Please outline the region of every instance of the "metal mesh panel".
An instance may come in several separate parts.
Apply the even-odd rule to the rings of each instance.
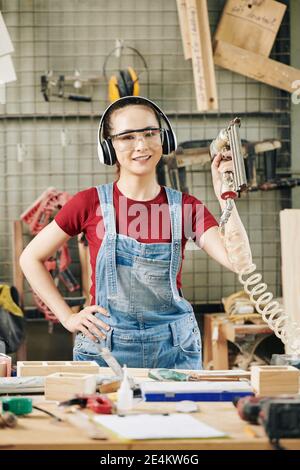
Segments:
[[[124,40],[126,45],[137,48],[145,57],[150,73],[141,72],[141,94],[157,102],[170,117],[180,142],[191,139],[212,139],[234,114],[242,117],[241,138],[255,141],[270,138],[282,139],[283,145],[280,158],[280,166],[287,171],[290,165],[289,98],[287,93],[217,67],[216,71],[219,99],[219,113],[202,114],[197,112],[191,63],[184,60],[175,0],[154,1],[138,0],[63,0],[2,0],[0,6],[15,48],[13,58],[18,80],[7,87],[7,104],[0,106],[0,191],[1,195],[0,236],[0,281],[12,283],[12,258],[11,223],[48,185],[73,193],[91,186],[113,180],[114,171],[98,164],[96,152],[96,134],[99,117],[107,105],[107,85],[102,74],[103,63],[108,53],[115,47],[116,39]],[[251,193],[238,202],[238,209],[250,238],[254,259],[270,287],[276,294],[280,294],[280,263],[279,210],[290,205],[289,191]],[[214,302],[240,288],[236,276],[225,270],[199,250],[187,251],[183,274],[184,293],[191,301]],[[53,70],[55,74],[73,75],[75,70],[79,70],[82,76],[100,76],[99,81],[93,86],[83,87],[84,92],[92,94],[92,103],[79,103],[54,97],[47,104],[40,91],[40,76],[49,70]],[[190,192],[207,204],[217,218],[220,212],[213,190],[209,171],[199,166],[188,169],[188,180]],[[289,16],[287,11],[272,52],[272,58],[289,63]],[[121,61],[114,57],[108,62],[107,75],[131,65],[139,71],[143,69],[140,59],[129,52]],[[214,31],[225,1],[209,0],[209,11],[211,26]]]

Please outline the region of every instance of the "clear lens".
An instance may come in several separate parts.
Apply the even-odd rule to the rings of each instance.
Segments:
[[[118,135],[112,136],[111,139],[115,147],[121,150],[127,150],[134,149],[140,139],[143,139],[146,144],[150,146],[161,144],[161,137],[162,129],[148,129],[141,131],[136,131],[125,133]]]

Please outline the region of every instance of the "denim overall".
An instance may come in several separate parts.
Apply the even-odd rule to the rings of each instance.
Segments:
[[[100,354],[100,347],[108,347],[121,365],[137,368],[164,368],[201,369],[201,340],[199,330],[191,304],[180,295],[176,283],[176,276],[181,265],[182,209],[182,193],[166,187],[170,213],[172,239],[172,243],[141,243],[130,237],[116,233],[115,219],[113,203],[113,183],[97,186],[105,230],[105,235],[97,256],[96,267],[96,304],[108,310],[110,318],[96,312],[96,316],[111,326],[105,340],[99,340],[98,344],[91,341],[81,333],[77,334],[74,347],[74,360],[94,360],[101,366],[107,366]]]

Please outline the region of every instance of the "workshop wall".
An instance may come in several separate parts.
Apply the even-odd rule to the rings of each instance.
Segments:
[[[175,0],[109,0],[5,0],[1,0],[0,6],[15,48],[13,58],[18,80],[7,87],[7,103],[0,106],[0,247],[0,282],[12,282],[12,223],[49,185],[73,193],[94,185],[112,181],[115,171],[98,164],[96,149],[96,136],[99,117],[107,105],[107,85],[103,78],[93,85],[82,88],[80,93],[92,94],[92,103],[78,103],[52,96],[47,104],[40,90],[40,76],[50,70],[56,75],[73,75],[75,70],[79,70],[82,76],[102,76],[102,67],[107,54],[116,46],[116,39],[125,40],[125,45],[136,48],[145,58],[150,72],[141,74],[141,94],[157,102],[170,117],[178,136],[178,142],[194,139],[213,139],[234,115],[242,117],[241,137],[253,141],[274,138],[282,140],[279,163],[283,173],[288,171],[290,163],[290,98],[287,93],[217,67],[216,71],[219,99],[219,109],[217,113],[202,114],[197,112],[191,62],[184,59]],[[272,291],[280,296],[280,256],[279,211],[285,207],[290,207],[290,190],[253,192],[238,200],[238,209],[249,235],[255,261]],[[185,297],[194,302],[213,302],[241,288],[234,275],[222,268],[198,249],[193,249],[186,252],[183,280]],[[201,199],[217,217],[221,214],[213,192],[209,170],[199,166],[188,171],[188,181],[190,192]],[[287,11],[271,56],[283,62],[289,63],[289,11]],[[139,58],[130,54],[120,64],[116,58],[112,58],[107,69],[108,75],[131,64],[138,72],[143,68]],[[224,1],[208,0],[211,26],[214,31],[224,5]],[[26,295],[26,305],[32,304],[31,296]],[[259,162],[258,170],[262,170],[263,162]]]

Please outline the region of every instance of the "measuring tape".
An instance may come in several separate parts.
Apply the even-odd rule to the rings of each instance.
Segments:
[[[21,397],[17,397],[15,398],[3,398],[1,399],[2,403],[2,408],[3,412],[10,412],[16,415],[23,415],[31,413],[33,408],[32,403],[32,399],[30,398]]]

